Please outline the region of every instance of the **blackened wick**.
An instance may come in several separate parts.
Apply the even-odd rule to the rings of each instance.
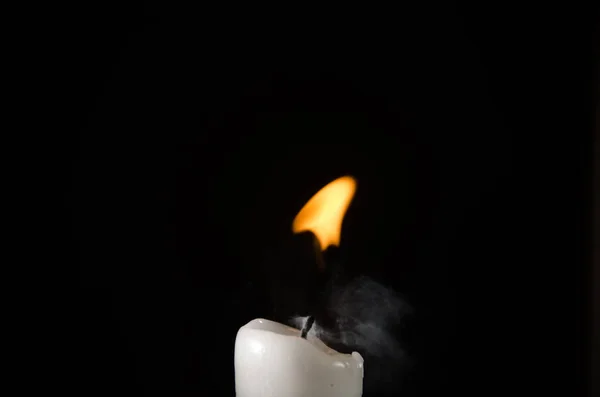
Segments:
[[[301,331],[301,337],[305,339],[306,339],[307,335],[307,334],[311,328],[314,322],[314,317],[312,316],[308,316],[306,321]]]

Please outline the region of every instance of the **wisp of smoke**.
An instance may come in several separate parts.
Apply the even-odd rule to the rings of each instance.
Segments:
[[[335,328],[331,329],[324,326],[316,319],[306,338],[318,338],[336,350],[357,351],[365,358],[365,388],[375,384],[378,389],[392,389],[398,381],[398,375],[408,362],[397,336],[397,327],[405,314],[409,314],[412,310],[408,304],[396,295],[394,291],[367,277],[359,277],[348,284],[340,287],[334,287],[328,300],[328,311],[335,321]],[[290,320],[292,325],[301,329],[308,317],[295,317]]]

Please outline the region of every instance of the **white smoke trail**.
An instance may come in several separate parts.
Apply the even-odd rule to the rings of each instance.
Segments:
[[[337,330],[326,329],[316,320],[309,332],[307,337],[316,337],[327,343],[334,345],[341,345],[355,349],[362,354],[378,357],[387,357],[398,358],[404,355],[394,331],[404,315],[410,313],[411,308],[390,289],[367,277],[360,277],[347,285],[333,290],[328,306],[329,313],[335,318]],[[290,320],[292,325],[301,329],[308,317],[295,317]]]
[[[347,285],[334,289],[328,300],[328,310],[330,315],[334,317],[336,326],[334,330],[323,326],[316,320],[307,335],[307,339],[318,338],[330,347],[341,352],[348,353],[355,351],[359,352],[365,360],[364,392],[383,393],[382,395],[395,395],[401,387],[402,377],[411,363],[401,346],[398,335],[398,327],[404,315],[408,314],[413,310],[394,291],[367,277],[360,277]],[[289,322],[298,329],[302,329],[308,317],[294,317]]]

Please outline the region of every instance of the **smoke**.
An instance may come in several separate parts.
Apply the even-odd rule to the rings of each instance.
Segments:
[[[380,391],[394,391],[399,385],[399,377],[410,362],[401,345],[399,335],[399,327],[404,316],[412,312],[411,307],[391,289],[367,277],[359,277],[348,284],[332,288],[331,293],[327,300],[327,313],[332,319],[331,326],[327,326],[317,317],[308,334],[308,338],[317,337],[330,347],[341,352],[348,353],[356,350],[365,358],[365,389],[376,389]],[[291,319],[292,325],[301,329],[308,317],[295,317]]]

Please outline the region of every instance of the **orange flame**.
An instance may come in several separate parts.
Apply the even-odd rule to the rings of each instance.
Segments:
[[[315,194],[304,206],[296,216],[293,222],[292,229],[294,233],[298,233],[306,231],[311,231],[316,237],[320,245],[321,251],[325,251],[330,245],[339,246],[341,233],[342,221],[356,190],[356,181],[353,177],[345,176],[335,180],[324,187]]]

